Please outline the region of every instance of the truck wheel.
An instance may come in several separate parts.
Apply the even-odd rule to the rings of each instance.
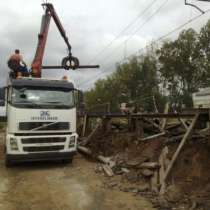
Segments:
[[[13,162],[10,160],[9,159],[6,155],[5,160],[5,166],[8,168],[13,166]]]
[[[63,158],[62,163],[67,164],[69,164],[73,162],[73,157],[68,158],[70,159],[64,159]]]

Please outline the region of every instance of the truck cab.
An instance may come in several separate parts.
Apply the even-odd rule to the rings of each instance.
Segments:
[[[17,162],[49,160],[58,160],[71,161],[76,151],[77,145],[77,140],[78,136],[76,132],[76,113],[75,92],[74,85],[70,82],[66,80],[51,80],[39,78],[17,78],[9,80],[6,90],[6,104],[7,124],[5,141],[6,161],[7,166]]]

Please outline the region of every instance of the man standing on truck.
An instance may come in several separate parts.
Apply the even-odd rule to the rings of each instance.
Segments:
[[[18,49],[16,49],[14,54],[11,55],[8,61],[8,67],[15,73],[15,77],[16,77],[18,72],[20,72],[24,75],[22,76],[28,76],[29,74],[26,63],[23,61],[23,57],[20,53],[20,50]]]

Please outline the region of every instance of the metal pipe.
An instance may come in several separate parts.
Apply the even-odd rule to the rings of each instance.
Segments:
[[[120,113],[87,113],[87,116],[93,118],[105,117],[106,118],[127,118],[129,115],[132,118],[138,118],[136,119],[145,118],[193,118],[195,115],[195,113],[181,113],[177,114],[171,113],[166,114],[160,113],[151,113],[134,114],[128,115]],[[79,115],[78,117],[83,117],[83,115]]]
[[[77,69],[83,69],[96,68],[100,68],[100,66],[98,65],[80,65],[82,66],[78,66]],[[64,69],[64,67],[62,66],[42,66],[42,69]]]

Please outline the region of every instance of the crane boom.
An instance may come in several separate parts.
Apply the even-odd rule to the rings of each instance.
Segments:
[[[59,18],[52,4],[48,3],[43,4],[42,5],[45,9],[45,13],[42,18],[42,20],[40,32],[38,36],[38,43],[34,59],[31,66],[32,68],[32,72],[33,76],[37,77],[41,77],[41,73],[42,65],[46,43],[48,35],[51,18],[53,18],[54,21],[57,27],[67,46],[69,53],[69,54],[65,61],[69,60],[74,62],[74,68],[76,68],[79,66],[79,62],[77,58],[72,57],[71,50],[71,46],[69,42],[68,38]]]
[[[52,4],[45,4],[47,7],[56,25],[60,32],[60,33],[64,40],[68,48],[70,55],[71,53],[71,46],[69,42],[68,37],[67,38],[66,33],[57,14]]]

